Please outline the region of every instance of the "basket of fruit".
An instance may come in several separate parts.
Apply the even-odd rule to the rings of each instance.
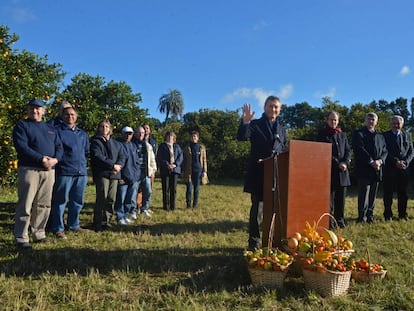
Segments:
[[[273,242],[273,236],[275,220],[275,212],[272,218],[267,248],[261,248],[253,251],[249,250],[244,252],[247,263],[249,274],[253,285],[266,286],[280,288],[282,288],[289,266],[293,263],[293,257],[277,248],[272,248]]]
[[[303,273],[305,288],[306,290],[313,291],[324,297],[345,295],[348,291],[350,285],[351,275],[352,274],[349,262],[349,257],[338,254],[333,254],[329,251],[315,252],[313,255],[305,260],[303,267]]]
[[[362,258],[358,260],[353,260],[352,265],[352,277],[356,282],[363,283],[367,283],[373,280],[382,280],[385,276],[387,272],[381,264],[377,263],[372,263],[368,249],[366,249],[366,254],[368,259]]]
[[[293,261],[293,257],[277,248],[263,248],[252,251],[245,251],[244,254],[247,264],[250,277],[253,285],[266,286],[279,288],[283,287],[284,280],[289,267]]]
[[[305,261],[315,253],[324,251],[343,256],[344,257],[348,257],[352,255],[354,251],[353,248],[353,244],[350,240],[346,239],[339,234],[338,230],[335,232],[326,228],[319,226],[319,223],[322,218],[326,216],[332,217],[335,222],[333,216],[325,212],[313,226],[306,222],[305,227],[302,233],[296,232],[287,238],[283,250],[295,257],[294,267],[301,269]],[[336,229],[339,229],[338,225]]]

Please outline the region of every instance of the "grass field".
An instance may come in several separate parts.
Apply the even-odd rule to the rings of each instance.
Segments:
[[[162,210],[160,182],[156,180],[152,205],[153,218],[139,218],[134,225],[102,232],[68,233],[68,240],[56,240],[50,235],[51,241],[45,244],[34,244],[32,252],[18,253],[15,247],[12,234],[14,206],[17,198],[14,191],[0,190],[0,310],[338,310],[414,310],[414,220],[387,223],[380,221],[371,225],[355,224],[356,210],[356,197],[352,193],[347,197],[346,214],[350,225],[339,232],[353,241],[357,256],[364,256],[366,246],[370,251],[372,261],[383,263],[388,272],[384,281],[367,284],[352,283],[348,295],[341,297],[323,298],[314,293],[305,291],[302,278],[289,273],[283,290],[252,287],[242,253],[247,245],[247,225],[250,197],[242,191],[241,181],[224,181],[201,187],[199,208],[195,210],[185,208],[184,185],[178,185],[178,207],[173,213]],[[92,210],[94,199],[94,186],[87,186],[87,203],[82,213],[81,224],[88,227],[92,219]],[[383,207],[381,200],[377,200],[376,215],[380,220]],[[412,195],[410,195],[409,214],[414,216]]]

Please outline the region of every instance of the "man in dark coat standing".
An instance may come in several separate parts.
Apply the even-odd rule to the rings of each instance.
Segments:
[[[244,187],[244,191],[251,194],[251,204],[249,226],[249,235],[248,248],[252,250],[259,248],[261,244],[260,237],[260,231],[261,219],[258,219],[259,202],[263,201],[264,169],[264,164],[262,160],[280,153],[287,148],[287,137],[285,128],[280,124],[278,119],[281,109],[281,103],[279,98],[275,96],[269,96],[264,103],[264,113],[260,119],[253,120],[254,112],[252,112],[250,104],[244,104],[242,111],[242,121],[238,129],[237,138],[240,141],[250,140],[251,146],[250,155],[247,166],[247,173]]]
[[[331,143],[332,147],[331,170],[331,184],[330,207],[330,212],[334,217],[339,227],[346,227],[346,222],[344,216],[344,211],[346,192],[346,187],[351,185],[349,173],[349,167],[351,160],[351,155],[350,148],[346,134],[338,127],[339,121],[339,112],[332,111],[328,115],[326,126],[318,132],[317,141],[322,142]],[[330,227],[335,228],[334,220],[330,219]]]
[[[408,220],[408,216],[406,211],[408,198],[407,194],[407,190],[409,175],[408,168],[414,156],[411,135],[402,130],[404,123],[403,117],[396,115],[390,119],[390,130],[383,133],[388,151],[388,155],[385,163],[384,170],[383,186],[384,190],[383,198],[384,206],[384,217],[386,221],[392,220],[393,215],[392,210],[393,194],[396,190],[398,201],[398,214],[400,220]]]
[[[375,131],[375,127],[378,121],[378,116],[373,112],[366,114],[364,126],[361,129],[354,131],[352,138],[352,146],[354,151],[355,161],[355,174],[358,180],[358,217],[357,222],[362,223],[373,223],[373,214],[378,187],[379,183],[382,179],[382,172],[388,153],[383,135]]]

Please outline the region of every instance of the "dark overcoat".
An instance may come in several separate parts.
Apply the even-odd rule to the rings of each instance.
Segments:
[[[382,181],[383,165],[382,165],[380,170],[376,171],[371,165],[372,161],[381,160],[384,165],[388,154],[384,137],[381,133],[375,132],[370,132],[366,126],[354,132],[352,136],[352,147],[354,152],[355,162],[355,174],[358,179],[364,179],[372,181]]]
[[[395,176],[402,171],[396,167],[395,163],[401,160],[405,162],[407,168],[408,168],[412,160],[414,155],[412,142],[411,140],[411,136],[409,133],[402,131],[400,133],[400,137],[398,137],[391,130],[383,133],[385,140],[388,152],[384,168],[384,176]],[[408,169],[406,169],[403,173],[408,174]]]
[[[282,150],[287,149],[287,137],[285,128],[280,124],[278,118],[273,126],[267,118],[264,113],[260,119],[253,120],[248,124],[241,123],[238,128],[237,137],[238,141],[243,141],[250,140],[251,146],[250,156],[248,160],[246,177],[244,187],[245,192],[256,194],[260,200],[263,196],[264,163],[258,160],[269,158],[275,153],[281,152]]]
[[[351,151],[346,134],[343,132],[338,132],[333,135],[328,132],[326,127],[318,132],[317,141],[322,142],[331,143],[332,145],[331,177],[331,187],[346,186],[350,186],[351,184],[350,180],[349,169],[351,161]],[[346,163],[348,169],[345,171],[340,170],[338,166],[342,162]]]

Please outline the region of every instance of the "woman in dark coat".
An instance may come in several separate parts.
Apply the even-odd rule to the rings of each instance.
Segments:
[[[178,178],[181,173],[181,167],[183,160],[183,153],[181,148],[176,142],[176,136],[174,132],[167,132],[164,138],[164,142],[158,147],[156,158],[158,168],[159,166],[161,180],[162,184],[163,206],[163,210],[174,210],[176,206],[176,191]]]
[[[346,226],[346,222],[344,218],[344,211],[346,192],[346,188],[351,185],[349,173],[349,166],[351,159],[350,147],[345,133],[338,127],[339,121],[339,114],[334,111],[329,113],[326,126],[318,132],[317,141],[321,142],[332,143],[331,178],[331,189],[330,212],[334,217],[340,228]],[[331,219],[329,227],[334,228],[334,223]]]

